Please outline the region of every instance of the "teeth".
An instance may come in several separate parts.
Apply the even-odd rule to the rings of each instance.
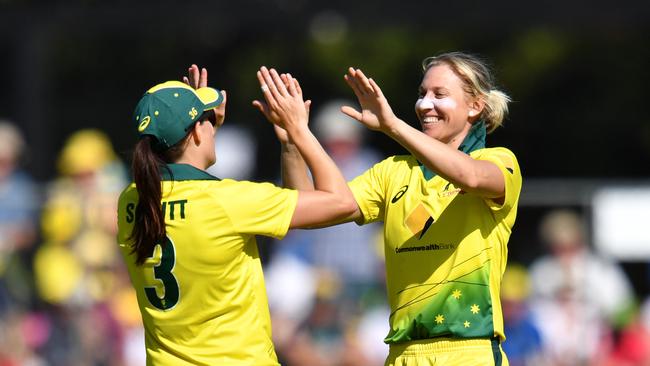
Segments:
[[[434,123],[439,122],[439,118],[437,117],[426,117],[421,120],[425,123]]]

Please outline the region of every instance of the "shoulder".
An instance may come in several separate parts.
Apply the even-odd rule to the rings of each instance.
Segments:
[[[410,155],[393,155],[379,162],[374,166],[380,166],[388,168],[399,169],[409,169],[419,165],[418,161],[414,156]]]
[[[119,196],[119,201],[120,203],[124,201],[132,199],[137,198],[138,193],[134,183],[130,183],[128,186],[123,189]]]
[[[211,196],[220,200],[235,201],[259,200],[264,197],[271,197],[278,194],[285,194],[294,191],[290,189],[277,186],[274,183],[264,182],[240,181],[231,179],[225,179],[218,181],[210,182],[210,187],[215,189],[205,189]]]
[[[222,190],[240,190],[263,189],[267,189],[272,188],[281,189],[274,184],[267,182],[256,182],[244,180],[224,179],[219,181],[211,182],[210,183],[217,186]]]
[[[360,176],[361,177],[380,179],[388,177],[393,177],[397,175],[411,174],[409,172],[413,170],[413,168],[419,166],[418,161],[411,155],[393,155],[395,156],[390,156],[379,162],[374,165]]]
[[[493,147],[491,148],[487,148],[481,149],[474,151],[470,154],[473,158],[480,160],[488,160],[497,163],[501,164],[509,170],[519,170],[519,164],[517,159],[514,153],[510,149],[503,147]]]
[[[476,150],[471,153],[472,156],[477,158],[491,156],[503,156],[511,158],[516,159],[515,154],[509,149],[505,147],[492,147],[490,148],[485,148]]]

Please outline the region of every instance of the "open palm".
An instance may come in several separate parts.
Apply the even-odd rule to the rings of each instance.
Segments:
[[[390,128],[395,116],[391,108],[378,85],[371,79],[367,78],[360,69],[349,68],[348,73],[344,76],[345,80],[354,92],[358,100],[361,107],[361,112],[349,106],[343,106],[342,112],[364,124],[368,129],[386,131]]]
[[[280,112],[277,106],[275,108],[271,108],[267,102],[257,100],[253,100],[253,106],[263,113],[267,120],[273,124],[275,134],[281,143],[287,143],[291,141],[290,137],[287,132],[283,127],[284,125],[283,116]],[[278,75],[284,86],[284,88],[288,91],[294,90],[294,93],[302,98],[302,91],[299,82],[289,74],[280,74]],[[261,68],[257,74],[261,85],[268,85],[266,80],[265,80]],[[309,99],[304,102],[304,107],[306,111],[308,120],[311,102]],[[265,99],[268,101],[270,96],[265,95]],[[268,76],[275,72],[273,69],[272,71]]]

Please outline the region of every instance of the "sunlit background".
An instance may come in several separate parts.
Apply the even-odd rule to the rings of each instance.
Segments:
[[[561,1],[537,2],[294,1],[54,1],[0,0],[0,281],[0,365],[144,365],[144,342],[137,305],[115,244],[115,199],[128,180],[129,153],[136,137],[130,115],[143,92],[159,82],[181,78],[192,62],[208,68],[210,85],[229,92],[226,122],[216,141],[218,164],[210,170],[219,177],[279,182],[279,146],[269,125],[250,103],[261,96],[255,72],[263,64],[298,77],[306,97],[312,99],[313,128],[350,179],[389,155],[405,153],[399,145],[381,134],[357,130],[330,107],[355,101],[342,76],[348,66],[360,67],[377,81],[397,115],[415,125],[414,105],[424,57],[447,51],[466,51],[483,57],[494,69],[498,85],[514,99],[505,125],[488,137],[488,146],[507,146],[517,155],[525,178],[517,220],[509,243],[511,268],[504,278],[504,311],[509,339],[504,344],[513,365],[650,365],[650,241],[650,118],[647,110],[650,79],[650,2]],[[382,251],[377,227],[359,228],[353,225],[327,231],[292,232],[282,243],[260,237],[278,354],[285,365],[382,365],[388,348],[381,342],[388,329],[383,281]]]

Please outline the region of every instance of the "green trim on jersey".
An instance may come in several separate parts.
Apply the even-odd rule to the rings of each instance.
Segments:
[[[211,175],[205,171],[199,169],[191,165],[185,164],[167,164],[166,167],[162,167],[161,172],[161,176],[163,181],[177,181],[200,180],[220,180],[220,179]]]
[[[456,278],[451,278],[442,283],[433,283],[406,289],[402,291],[417,291],[421,293],[425,288],[427,296],[420,296],[394,310],[391,316],[396,312],[421,301],[427,302],[417,319],[405,324],[389,337],[396,340],[426,339],[435,337],[458,336],[465,338],[492,337],[494,333],[492,321],[492,305],[489,290],[489,275],[490,269],[488,261],[484,266],[470,273],[462,275]]]
[[[518,200],[521,188],[521,174],[515,155],[506,148],[486,148],[473,150],[470,155],[473,159],[490,161],[498,167],[504,177],[505,195],[502,203],[467,193],[439,175],[427,180],[418,161],[412,155],[389,157],[349,183],[362,214],[361,224],[384,221],[384,249],[386,261],[386,282],[391,314],[389,321],[390,329],[385,339],[388,344],[439,337],[472,338],[490,338],[497,336],[504,340],[503,319],[499,295],[501,278],[507,262],[507,244],[516,216]]]
[[[468,154],[476,150],[485,148],[486,142],[487,129],[484,121],[479,121],[471,127],[467,135],[459,147],[458,150]],[[426,180],[429,180],[438,175],[423,164],[418,161],[421,169]]]

